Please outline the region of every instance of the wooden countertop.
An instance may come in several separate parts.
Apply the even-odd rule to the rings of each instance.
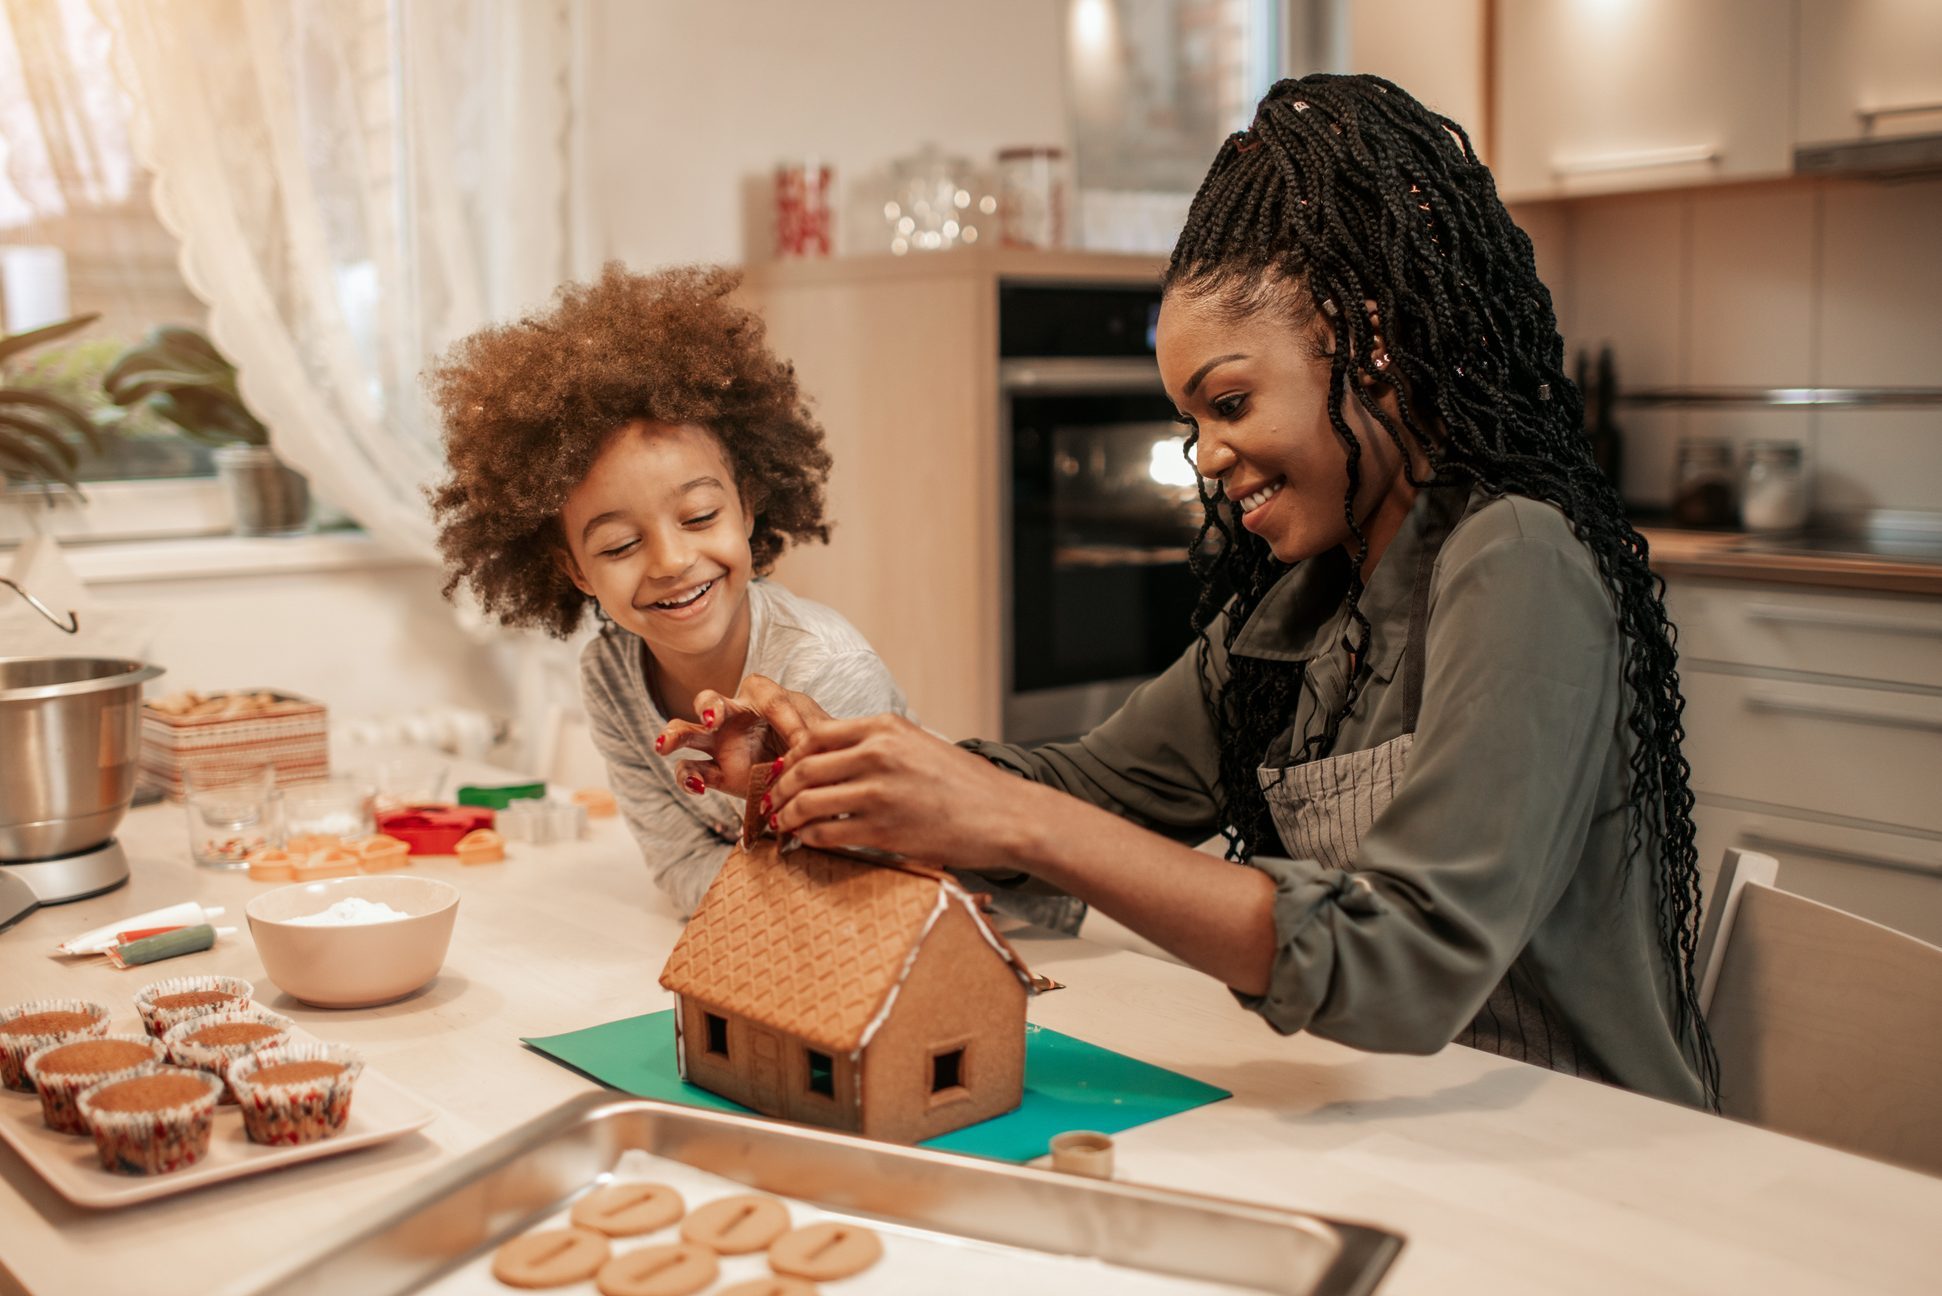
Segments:
[[[1743,533],[1694,531],[1657,527],[1639,527],[1649,546],[1651,566],[1663,576],[1690,576],[1933,596],[1942,596],[1942,563],[1902,560],[1764,547],[1748,548],[1749,537]]]
[[[1016,942],[1027,962],[1068,986],[1033,1001],[1033,1020],[1233,1090],[1233,1099],[1118,1135],[1119,1177],[1375,1222],[1407,1234],[1408,1244],[1381,1290],[1387,1296],[1476,1293],[1932,1292],[1942,1181],[1452,1045],[1431,1058],[1367,1055],[1311,1037],[1279,1038],[1208,979],[1170,963],[1080,940],[1026,932]],[[135,1271],[151,1296],[248,1288],[250,1275],[333,1224],[407,1188],[434,1167],[594,1086],[516,1041],[669,1006],[657,974],[678,929],[617,820],[600,823],[590,841],[546,848],[516,846],[506,864],[465,868],[446,860],[416,866],[463,889],[453,944],[441,977],[411,1000],[375,1009],[334,1012],[297,1005],[269,984],[244,925],[243,904],[268,887],[190,865],[181,808],[164,804],[132,812],[120,833],[135,872],[130,886],[104,897],[34,913],[0,937],[0,999],[74,995],[109,1002],[126,1018],[135,989],[159,975],[230,974],[254,980],[261,1000],[320,1037],[349,1045],[442,1112],[425,1131],[385,1145],[112,1212],[82,1211],[57,1196],[10,1150],[0,1145],[0,1290],[54,1295],[116,1289]],[[207,952],[128,973],[49,958],[52,943],[104,922],[188,898],[225,906],[240,932]]]

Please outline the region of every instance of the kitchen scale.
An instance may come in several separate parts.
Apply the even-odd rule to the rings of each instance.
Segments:
[[[37,908],[85,899],[111,891],[129,879],[129,865],[122,847],[112,838],[106,843],[62,856],[32,861],[0,861],[0,933]]]

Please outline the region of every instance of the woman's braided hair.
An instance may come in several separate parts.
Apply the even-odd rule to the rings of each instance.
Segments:
[[[1695,981],[1699,883],[1673,629],[1665,617],[1662,580],[1648,568],[1646,543],[1626,519],[1615,485],[1597,469],[1582,429],[1583,396],[1567,376],[1551,296],[1536,274],[1531,241],[1511,218],[1463,129],[1380,77],[1317,75],[1278,83],[1261,102],[1251,128],[1226,140],[1193,202],[1164,279],[1166,290],[1239,319],[1270,310],[1305,329],[1322,313],[1335,330],[1327,413],[1348,458],[1345,514],[1357,553],[1349,564],[1346,604],[1359,637],[1354,659],[1367,663],[1372,628],[1359,609],[1367,541],[1355,515],[1360,449],[1342,409],[1350,391],[1404,453],[1412,445],[1432,467],[1417,487],[1519,494],[1558,506],[1593,555],[1618,607],[1632,736],[1626,864],[1643,855],[1653,861],[1660,944],[1675,989],[1677,1030],[1712,1101],[1717,1097],[1717,1061],[1699,1009]],[[1219,795],[1230,858],[1246,859],[1278,838],[1255,772],[1296,709],[1301,666],[1233,655],[1225,687],[1208,700],[1222,743]],[[1202,483],[1204,520],[1190,557],[1203,589],[1193,621],[1204,663],[1214,632],[1227,648],[1266,592],[1287,571],[1262,540],[1240,527],[1238,507]],[[1363,690],[1368,668],[1357,671],[1341,707],[1300,743],[1297,761],[1326,756]],[[1374,366],[1373,322],[1363,303],[1374,302],[1388,364]],[[1395,395],[1399,417],[1387,415],[1375,398],[1385,387]]]

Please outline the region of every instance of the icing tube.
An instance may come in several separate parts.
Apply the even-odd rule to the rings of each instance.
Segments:
[[[221,907],[206,909],[194,901],[177,904],[120,919],[71,938],[57,946],[58,952],[65,955],[83,955],[104,953],[118,945],[117,936],[119,932],[148,928],[208,925],[213,918],[223,914]]]

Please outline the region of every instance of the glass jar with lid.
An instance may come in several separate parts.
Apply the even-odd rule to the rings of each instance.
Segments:
[[[1785,532],[1799,530],[1807,521],[1807,492],[1801,445],[1790,441],[1759,441],[1748,444],[1740,481],[1740,519],[1744,529],[1759,532]]]
[[[998,154],[1001,242],[1009,248],[1056,249],[1066,245],[1066,192],[1063,149],[1052,147],[1020,147],[1003,149]]]
[[[1694,528],[1731,527],[1737,518],[1733,449],[1730,441],[1719,438],[1686,438],[1679,443],[1673,495],[1673,514],[1677,525]]]

